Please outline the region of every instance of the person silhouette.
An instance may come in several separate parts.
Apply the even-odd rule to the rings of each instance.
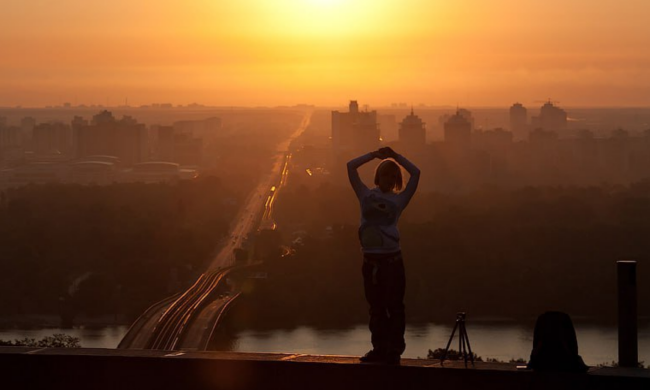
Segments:
[[[404,333],[405,329],[405,312],[403,300],[405,291],[405,271],[401,252],[399,232],[397,226],[400,215],[409,203],[418,186],[420,171],[414,164],[388,147],[384,147],[356,158],[347,163],[348,176],[352,187],[360,203],[361,219],[359,230],[359,238],[363,255],[362,271],[365,296],[369,305],[371,341],[373,348],[359,359],[365,363],[379,363],[398,364],[405,349]],[[370,189],[361,180],[358,173],[358,167],[377,158],[383,160],[376,168],[374,180],[375,187]],[[403,182],[400,164],[410,174],[410,178],[404,190],[400,192],[403,186]]]

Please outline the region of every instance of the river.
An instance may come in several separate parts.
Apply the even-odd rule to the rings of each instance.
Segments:
[[[358,325],[347,329],[317,329],[309,327],[300,327],[290,330],[254,331],[242,331],[231,335],[228,344],[231,350],[245,352],[265,352],[348,355],[362,355],[370,348],[369,335],[366,325]],[[520,358],[528,359],[532,343],[532,328],[509,322],[468,322],[467,331],[473,352],[484,358],[494,358],[504,361]],[[82,347],[91,348],[115,348],[128,329],[127,325],[109,327],[77,327],[70,329],[61,329],[53,328],[34,330],[0,329],[0,339],[9,340],[28,338],[38,339],[57,333],[61,333],[80,338]],[[617,329],[613,326],[595,325],[576,323],[579,352],[588,365],[607,364],[617,360]],[[407,346],[404,356],[409,358],[426,357],[429,349],[444,348],[450,336],[453,324],[431,324],[413,325],[408,326],[405,335]],[[645,325],[639,328],[639,360],[650,364],[650,325]],[[458,349],[457,335],[451,347]]]
[[[360,325],[344,330],[326,330],[303,327],[292,330],[256,331],[241,332],[234,337],[232,343],[232,350],[247,352],[286,352],[314,354],[362,355],[370,349],[369,333],[365,325]],[[466,327],[473,352],[484,358],[494,358],[504,361],[520,358],[528,360],[532,345],[533,329],[514,324],[492,323],[468,323]],[[607,364],[617,360],[617,327],[576,324],[576,329],[580,354],[588,365]],[[408,326],[405,335],[407,347],[403,356],[409,358],[426,357],[429,349],[444,348],[449,340],[453,325],[426,324]],[[639,360],[650,363],[650,326],[639,329]],[[457,333],[451,348],[458,349]]]

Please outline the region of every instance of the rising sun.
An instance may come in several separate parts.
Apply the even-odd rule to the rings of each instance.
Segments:
[[[308,2],[318,6],[334,6],[343,4],[346,0],[305,0],[308,1]]]
[[[273,23],[277,31],[296,36],[327,36],[331,37],[342,36],[350,36],[364,32],[381,29],[387,21],[380,21],[382,16],[387,16],[385,2],[378,2],[374,0],[272,0],[267,16]]]

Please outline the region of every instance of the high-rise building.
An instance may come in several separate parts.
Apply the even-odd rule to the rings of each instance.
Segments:
[[[174,156],[173,161],[185,166],[200,166],[203,162],[203,139],[195,137],[191,134],[187,133],[174,134],[173,152]]]
[[[331,123],[332,129],[332,143],[333,147],[336,152],[345,151],[353,151],[354,153],[365,150],[373,150],[378,148],[380,139],[380,132],[377,120],[377,111],[365,112],[359,111],[359,107],[357,101],[351,101],[349,105],[349,112],[345,113],[337,111],[332,111],[332,119]]]
[[[72,119],[71,123],[73,130],[88,125],[88,121],[82,117],[78,116],[74,116],[73,121]]]
[[[394,114],[378,114],[377,119],[379,126],[381,130],[381,135],[380,139],[385,143],[386,142],[394,141],[398,140],[398,123]]]
[[[81,157],[93,155],[109,155],[118,157],[124,165],[128,166],[148,160],[147,132],[144,124],[138,123],[133,117],[125,116],[118,121],[110,112],[105,110],[94,116],[90,125],[84,124],[82,119],[77,117],[73,120],[73,125],[77,139],[77,157]]]
[[[51,122],[47,123],[42,123],[35,126],[32,131],[32,150],[38,155],[55,155],[53,154],[65,155],[71,152],[72,148],[72,131],[69,125],[59,122]]]
[[[551,101],[547,101],[541,108],[539,117],[533,117],[533,128],[540,128],[547,131],[561,131],[567,129],[567,112],[556,106]]]
[[[21,128],[14,126],[8,126],[7,121],[5,117],[0,117],[0,168],[4,167],[7,163],[11,164],[24,160],[24,151],[21,134]]]
[[[156,158],[161,161],[174,162],[183,165],[189,165],[198,166],[202,164],[203,148],[203,139],[193,136],[192,131],[182,131],[177,129],[176,126],[159,126],[157,130],[158,135],[157,139]]]
[[[529,143],[545,144],[554,143],[558,140],[558,133],[554,131],[546,130],[538,127],[533,130],[529,133]]]
[[[219,133],[222,127],[222,122],[220,117],[211,117],[203,120],[196,120],[178,121],[173,123],[174,130],[178,133],[188,133],[200,138],[215,136]]]
[[[156,151],[155,155],[157,160],[162,161],[174,162],[174,126],[158,126],[157,131],[157,144]]]
[[[467,115],[463,115],[458,109],[454,115],[450,116],[444,124],[444,139],[445,143],[453,147],[463,149],[467,149],[471,146],[472,128],[472,123],[467,119]]]
[[[73,152],[76,157],[83,157],[79,153],[79,144],[80,134],[83,128],[88,126],[88,121],[80,116],[74,116],[71,122],[72,134],[72,144]]]
[[[4,150],[9,149],[20,147],[21,145],[20,128],[13,126],[8,126],[0,121],[0,150]]]
[[[523,139],[527,138],[528,124],[528,115],[527,110],[521,103],[516,103],[511,106],[509,111],[510,117],[510,129],[515,139]]]
[[[471,127],[472,131],[474,127],[474,118],[472,114],[469,110],[462,108],[457,108],[456,112],[453,114],[445,114],[439,117],[438,121],[440,125],[444,128],[445,123],[454,115],[459,115],[461,116],[469,122]]]
[[[32,117],[24,117],[21,121],[21,132],[22,144],[25,149],[30,149],[33,131],[36,124],[36,120]]]
[[[513,136],[512,132],[499,128],[481,131],[477,131],[472,134],[472,146],[476,149],[487,151],[493,154],[500,154],[505,155],[512,146],[513,140]]]
[[[399,127],[399,140],[402,146],[411,150],[425,146],[426,134],[425,124],[418,116],[414,114],[413,109],[411,109],[411,113],[402,120]]]

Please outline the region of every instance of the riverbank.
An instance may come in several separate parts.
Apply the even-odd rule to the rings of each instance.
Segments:
[[[336,328],[311,327],[305,326],[271,330],[249,330],[221,329],[213,346],[215,350],[229,350],[241,352],[263,352],[278,353],[287,352],[323,355],[362,355],[370,349],[370,334],[366,324],[360,323],[350,327]],[[467,330],[473,352],[486,359],[488,358],[506,362],[519,359],[528,360],[532,348],[534,324],[522,324],[514,322],[483,322],[473,319],[467,323]],[[617,327],[577,322],[575,326],[578,340],[579,352],[587,364],[594,366],[601,365],[609,365],[618,360],[618,344]],[[409,358],[425,358],[430,350],[445,347],[451,334],[454,323],[441,323],[407,324],[405,338],[407,347],[403,356]],[[639,360],[647,364],[650,360],[650,324],[639,328]],[[458,338],[457,334],[452,346],[457,347]]]
[[[0,331],[4,330],[13,329],[35,330],[49,328],[59,328],[64,329],[78,327],[97,327],[120,326],[130,326],[131,322],[127,317],[123,315],[113,316],[111,315],[91,317],[81,315],[75,318],[71,327],[63,327],[60,316],[47,314],[30,314],[26,315],[5,315],[0,318]]]

